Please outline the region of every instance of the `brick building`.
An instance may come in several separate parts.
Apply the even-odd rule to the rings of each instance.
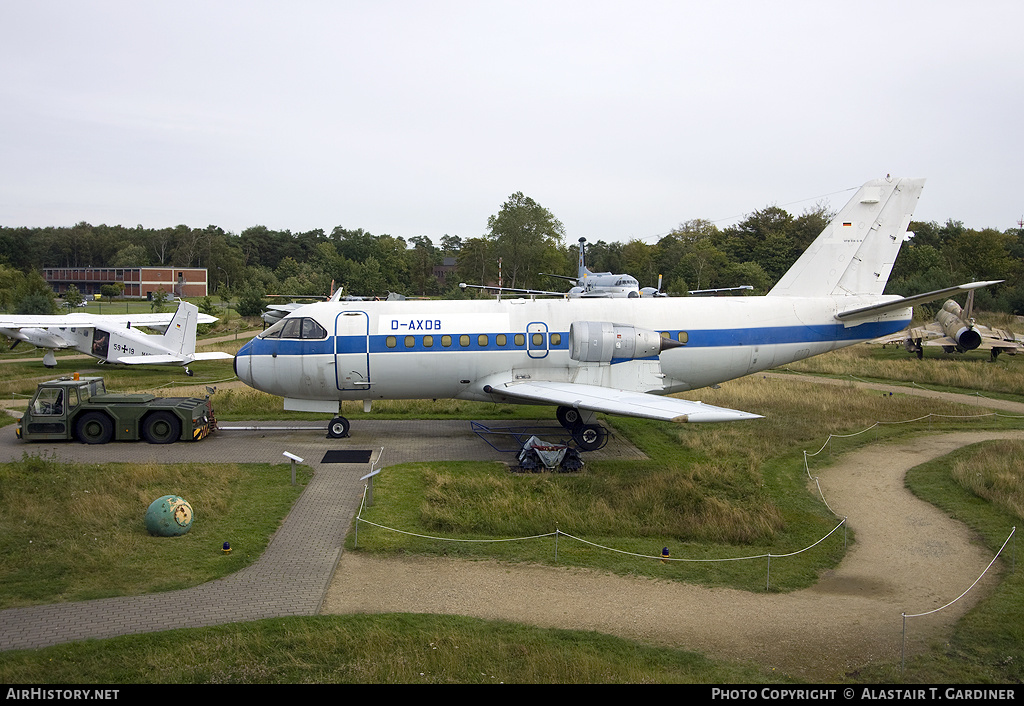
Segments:
[[[161,288],[171,297],[202,297],[208,294],[207,269],[201,268],[157,267],[159,266],[131,268],[43,268],[43,277],[59,296],[72,284],[85,296],[99,295],[101,286],[118,283],[124,283],[124,297],[145,299]]]

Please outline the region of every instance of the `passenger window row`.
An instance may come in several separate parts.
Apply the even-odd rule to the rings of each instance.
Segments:
[[[421,345],[425,348],[432,348],[438,345],[444,348],[450,348],[457,342],[458,346],[464,348],[470,347],[474,341],[474,337],[466,333],[455,338],[450,335],[433,336],[428,334],[420,337]],[[490,334],[479,334],[475,336],[475,344],[482,349],[490,345]],[[513,334],[512,339],[512,347],[517,348],[524,348],[526,344],[526,334]],[[501,348],[508,348],[509,338],[506,334],[497,334],[493,336],[495,345]],[[542,347],[545,342],[545,333],[531,333],[531,345],[535,347]],[[563,335],[559,333],[551,333],[549,339],[550,345],[554,347],[561,345]],[[416,348],[417,336],[404,336],[403,343],[405,348]],[[388,336],[385,340],[386,347],[392,349],[398,347],[398,336]]]

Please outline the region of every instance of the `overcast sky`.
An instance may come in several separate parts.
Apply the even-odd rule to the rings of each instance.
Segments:
[[[255,224],[296,232],[337,226],[402,237],[479,236],[510,195],[519,190],[550,210],[565,225],[567,240],[654,240],[684,221],[701,217],[727,226],[754,210],[777,204],[796,215],[824,200],[838,210],[862,182],[888,174],[928,178],[915,218],[1005,230],[1023,217],[1024,2],[948,1],[769,2],[429,1],[151,2],[0,1],[0,226],[68,226],[80,221],[149,227],[217,225],[236,234]]]

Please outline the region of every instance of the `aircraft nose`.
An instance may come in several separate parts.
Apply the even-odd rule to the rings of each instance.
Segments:
[[[252,342],[250,341],[241,347],[234,357],[233,366],[235,376],[248,385],[252,386],[251,371],[251,352]]]

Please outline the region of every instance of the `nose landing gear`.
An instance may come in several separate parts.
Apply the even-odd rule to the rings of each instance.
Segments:
[[[332,419],[328,425],[328,438],[345,438],[349,437],[350,423],[345,417],[337,416]]]

